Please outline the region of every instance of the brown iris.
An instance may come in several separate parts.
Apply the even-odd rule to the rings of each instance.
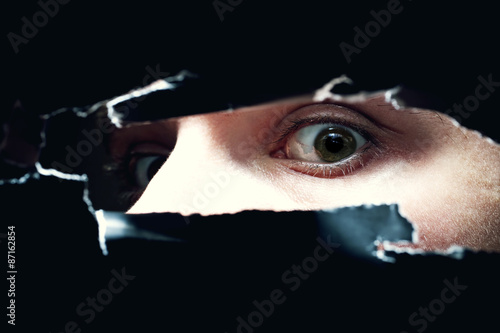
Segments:
[[[356,151],[357,143],[353,135],[341,128],[337,127],[328,127],[319,133],[314,142],[314,147],[319,157],[325,161],[330,163],[339,161],[347,157]]]

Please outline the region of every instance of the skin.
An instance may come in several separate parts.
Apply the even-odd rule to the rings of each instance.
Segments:
[[[376,95],[362,101],[355,102],[324,100],[318,103],[311,95],[228,111],[170,119],[154,123],[129,125],[117,130],[111,144],[115,155],[123,155],[130,142],[146,141],[158,150],[167,147],[173,148],[169,158],[153,178],[140,198],[129,210],[130,214],[165,212],[208,215],[234,213],[246,210],[272,210],[276,211],[315,210],[367,204],[398,204],[400,212],[413,224],[417,232],[414,244],[395,246],[432,250],[445,250],[454,245],[480,250],[500,252],[500,146],[476,132],[459,126],[452,118],[434,111],[418,109],[397,109],[385,100],[383,95]],[[308,167],[287,157],[284,142],[276,142],[287,119],[297,119],[310,114],[324,114],[364,125],[377,142],[360,161],[352,163],[353,171],[345,174],[337,169],[328,172]],[[167,132],[171,135],[152,134]]]

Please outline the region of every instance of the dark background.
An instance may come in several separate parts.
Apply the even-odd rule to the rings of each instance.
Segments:
[[[231,11],[225,11],[222,23],[211,1],[177,1],[163,4],[147,1],[125,3],[72,1],[59,7],[59,12],[15,53],[6,36],[3,42],[7,92],[1,96],[7,110],[14,99],[21,98],[24,104],[35,112],[47,113],[63,106],[83,106],[126,92],[142,83],[149,67],[173,74],[184,68],[203,75],[215,84],[206,87],[214,90],[220,99],[236,104],[243,104],[284,95],[313,90],[338,75],[347,74],[363,89],[381,89],[401,84],[433,94],[443,100],[441,106],[446,109],[473,93],[479,75],[493,74],[494,81],[498,75],[497,62],[499,53],[496,41],[498,26],[494,5],[485,1],[470,3],[445,2],[438,5],[430,1],[401,1],[401,13],[392,16],[391,21],[360,53],[352,55],[352,61],[348,64],[339,46],[342,41],[353,45],[356,25],[364,30],[365,24],[374,19],[369,12],[387,9],[388,1],[367,2],[351,1],[322,2],[318,1],[288,2],[243,1]],[[9,5],[9,9],[4,11],[5,37],[9,31],[20,35],[23,15],[30,19],[41,7],[34,1],[21,1]],[[472,127],[480,127],[492,137],[498,131],[479,120],[488,117],[487,110],[492,110],[500,97],[494,93],[466,122]]]
[[[1,120],[8,120],[14,101],[20,99],[26,111],[41,115],[62,107],[87,105],[126,92],[142,83],[149,67],[174,74],[184,68],[200,74],[214,84],[207,85],[206,96],[232,105],[247,104],[281,96],[312,91],[339,74],[349,74],[362,89],[382,89],[401,84],[438,97],[443,111],[474,93],[479,74],[500,81],[497,12],[494,5],[483,0],[465,4],[455,2],[401,1],[403,9],[348,65],[338,45],[343,41],[353,45],[355,25],[362,29],[372,18],[369,11],[387,9],[387,2],[289,2],[243,1],[220,20],[211,1],[142,2],[103,2],[73,0],[59,7],[59,12],[15,54],[6,36],[2,45],[3,85]],[[280,274],[312,253],[317,235],[313,214],[263,215],[244,214],[216,219],[194,219],[189,228],[192,241],[185,245],[129,240],[110,244],[110,256],[103,257],[97,244],[97,227],[81,198],[84,184],[45,177],[23,185],[0,185],[2,234],[7,232],[6,225],[16,225],[18,280],[16,328],[12,331],[62,332],[67,321],[76,320],[83,332],[155,331],[170,332],[236,332],[236,316],[245,316],[253,310],[252,301],[268,299],[271,290],[284,287]],[[498,255],[470,254],[462,261],[442,257],[400,256],[396,264],[378,264],[357,260],[338,250],[297,291],[286,295],[288,300],[254,332],[366,332],[417,332],[408,322],[408,316],[440,295],[445,277],[469,286],[429,327],[426,332],[487,331],[496,324],[498,289]],[[113,268],[122,269],[137,277],[88,325],[74,312],[78,304],[107,286]],[[499,92],[495,92],[463,123],[497,139]],[[20,35],[23,15],[30,19],[41,8],[35,0],[5,4],[2,12],[5,37],[10,31]],[[6,240],[1,239],[0,247],[6,251]],[[208,108],[192,112],[214,111]]]

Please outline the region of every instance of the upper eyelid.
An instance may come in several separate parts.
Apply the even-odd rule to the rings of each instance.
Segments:
[[[277,143],[281,141],[291,134],[308,125],[321,124],[327,124],[332,123],[332,119],[326,116],[315,114],[309,116],[296,121],[290,120],[288,125],[282,130],[279,138],[272,143]],[[338,121],[337,124],[341,125],[345,125],[345,122]]]
[[[398,129],[393,127],[386,124],[382,124],[374,115],[364,109],[370,107],[370,101],[366,101],[358,105],[354,104],[350,104],[339,102],[335,105],[346,108],[358,114],[381,129],[385,131],[397,134],[404,134],[404,131]],[[394,108],[390,104],[386,103],[376,104],[377,107],[383,106],[387,106],[389,108]],[[404,111],[397,111],[400,112],[406,112]],[[329,104],[334,104],[333,102]]]
[[[126,157],[134,147],[142,143],[153,143],[164,146],[166,148],[174,147],[177,138],[178,122],[174,119],[167,119],[153,122],[131,123],[129,127],[125,127],[112,132],[108,146],[112,157]]]
[[[321,124],[335,124],[342,125],[357,131],[366,139],[373,141],[376,143],[378,142],[372,133],[366,127],[359,123],[363,122],[355,123],[353,121],[347,120],[343,117],[337,117],[333,114],[336,110],[331,110],[332,114],[328,115],[322,114],[318,111],[311,111],[311,113],[295,121],[293,118],[298,112],[310,107],[314,107],[322,105],[329,107],[333,107],[337,108],[339,112],[347,112],[350,114],[354,113],[358,117],[366,122],[372,123],[375,127],[379,127],[377,123],[373,121],[363,113],[344,106],[331,103],[314,103],[299,108],[290,113],[282,120],[278,126],[280,134],[278,138],[271,143],[273,144],[277,144],[283,141],[287,137],[302,128],[308,125]]]

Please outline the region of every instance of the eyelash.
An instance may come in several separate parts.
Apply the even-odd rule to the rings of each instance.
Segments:
[[[299,130],[307,126],[321,124],[332,124],[344,126],[358,132],[368,142],[362,148],[343,160],[332,163],[323,163],[311,162],[287,159],[281,159],[282,163],[287,163],[288,167],[293,170],[298,172],[316,177],[325,178],[334,178],[351,174],[360,168],[365,166],[371,158],[381,155],[382,151],[379,141],[363,127],[348,121],[330,116],[316,113],[311,114],[298,120],[285,120],[286,122],[278,132],[278,139],[271,143],[279,146],[274,151],[280,150],[286,144],[288,139]],[[135,181],[129,170],[130,164],[133,158],[139,158],[144,157],[139,154],[135,156],[128,154],[117,161],[116,173],[124,186],[122,193],[122,200],[131,201],[141,196],[144,190],[135,185]]]
[[[356,152],[347,158],[341,161],[332,163],[320,163],[301,161],[296,160],[282,159],[283,163],[287,163],[289,168],[295,171],[315,177],[324,178],[336,178],[340,176],[346,176],[352,173],[361,167],[365,167],[371,158],[379,156],[382,152],[379,141],[364,128],[342,119],[336,119],[330,116],[314,114],[298,120],[290,120],[279,133],[279,138],[272,143],[279,144],[280,149],[282,149],[290,137],[302,128],[310,125],[325,124],[332,124],[344,126],[356,131],[367,140],[367,146]]]
[[[346,176],[354,172],[360,167],[365,167],[367,154],[378,155],[376,149],[372,147],[366,147],[361,151],[354,154],[350,157],[342,161],[329,164],[323,164],[310,162],[294,161],[291,167],[294,170],[314,177],[325,178],[336,178],[340,176]]]

